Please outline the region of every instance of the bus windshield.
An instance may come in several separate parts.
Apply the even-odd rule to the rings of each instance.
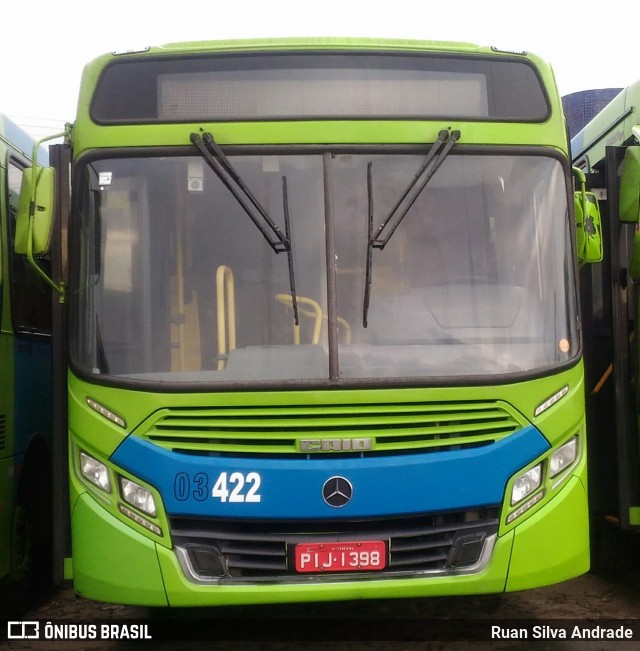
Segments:
[[[318,152],[293,151],[225,153],[240,177],[283,233],[289,212],[291,259],[270,246],[232,193],[199,155],[113,157],[90,160],[81,169],[77,209],[79,262],[71,284],[73,305],[71,351],[74,366],[84,374],[150,382],[254,383],[378,381],[481,377],[494,382],[498,376],[541,372],[573,359],[579,353],[565,177],[561,163],[553,157],[507,153],[471,154],[452,149],[383,249],[372,250],[370,275],[366,272],[371,213],[377,229],[423,163],[426,153],[393,150]],[[366,328],[362,316],[363,296],[368,282],[370,293]],[[295,272],[295,295],[290,289],[291,261]],[[294,298],[297,303],[299,325],[293,319]]]

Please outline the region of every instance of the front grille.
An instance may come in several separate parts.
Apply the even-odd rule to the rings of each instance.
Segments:
[[[237,405],[206,408],[172,408],[160,410],[147,419],[134,433],[154,444],[180,453],[222,456],[276,456],[307,455],[301,449],[301,440],[371,439],[371,451],[357,454],[393,454],[460,449],[489,445],[514,433],[526,424],[522,416],[507,404],[500,401],[450,402],[409,402],[346,404]]]
[[[400,518],[338,521],[251,521],[215,520],[181,517],[171,518],[170,525],[174,544],[180,551],[184,567],[194,580],[223,582],[295,581],[304,578],[295,573],[294,550],[296,544],[322,542],[345,542],[381,540],[388,544],[387,568],[373,574],[384,577],[421,573],[468,572],[477,565],[485,548],[485,542],[497,533],[499,512],[498,506],[480,509]],[[324,572],[323,577],[339,578],[338,574],[328,575]]]

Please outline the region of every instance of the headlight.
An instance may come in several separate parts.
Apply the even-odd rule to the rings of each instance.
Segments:
[[[514,483],[511,496],[511,504],[514,505],[521,501],[533,492],[540,487],[542,479],[542,464],[538,464],[518,477]]]
[[[107,493],[111,493],[111,486],[107,467],[102,463],[84,452],[80,452],[80,470],[83,477],[96,486]]]
[[[554,477],[572,464],[576,460],[578,447],[577,442],[577,437],[575,437],[562,446],[552,454],[549,460],[549,473],[550,477]]]
[[[120,490],[123,500],[132,506],[152,517],[156,517],[156,508],[154,498],[150,491],[135,482],[120,476]]]

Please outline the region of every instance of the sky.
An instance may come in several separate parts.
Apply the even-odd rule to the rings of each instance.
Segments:
[[[632,36],[635,24],[629,0],[592,1],[540,0],[525,3],[512,0],[338,0],[174,0],[170,3],[159,0],[23,0],[4,2],[2,13],[0,110],[36,137],[51,135],[63,129],[65,123],[74,121],[79,83],[84,64],[103,53],[181,41],[292,36],[332,36],[398,38],[457,41],[533,52],[552,63],[561,95],[591,88],[625,87],[640,77],[637,37]]]

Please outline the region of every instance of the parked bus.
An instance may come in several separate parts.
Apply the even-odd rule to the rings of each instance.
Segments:
[[[25,605],[28,594],[34,586],[34,576],[41,585],[49,573],[51,470],[51,292],[46,282],[39,277],[24,256],[14,254],[13,247],[16,236],[16,219],[22,179],[25,170],[30,168],[34,142],[26,133],[4,115],[0,114],[0,606],[4,612],[16,612]],[[45,150],[40,150],[39,163],[48,164]],[[45,257],[40,263],[45,267],[48,263]]]
[[[55,190],[49,171],[27,189],[23,227],[32,259],[48,247],[52,194],[72,187],[71,207],[53,219],[72,251],[53,272],[68,328],[68,427],[73,581],[78,593],[97,600],[151,605],[191,606],[503,592],[550,584],[584,573],[589,565],[584,383],[577,294],[577,248],[587,263],[595,235],[576,231],[569,147],[560,100],[550,67],[536,56],[465,44],[381,40],[285,39],[181,44],[99,57],[84,68],[76,120],[64,146],[55,148]],[[581,191],[575,206],[584,215],[586,195]]]
[[[632,546],[632,532],[640,527],[640,452],[638,422],[638,346],[637,327],[639,314],[638,285],[640,278],[640,242],[638,197],[640,192],[640,80],[620,92],[571,142],[574,164],[587,172],[587,184],[600,201],[605,255],[602,265],[593,265],[582,272],[582,293],[588,397],[587,403],[590,422],[590,497],[594,518],[594,560],[611,570],[625,560],[616,542]],[[629,533],[617,536],[615,530]]]

